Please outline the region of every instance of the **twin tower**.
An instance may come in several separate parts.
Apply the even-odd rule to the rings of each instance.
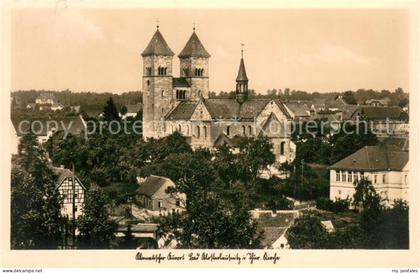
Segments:
[[[180,60],[180,67],[179,78],[173,77],[173,67],[172,65],[174,53],[170,48],[163,37],[157,25],[157,30],[142,54],[143,60],[143,79],[142,83],[143,89],[143,125],[144,133],[154,131],[158,130],[156,124],[163,121],[165,116],[181,101],[196,101],[209,98],[209,61],[210,55],[204,47],[197,35],[194,28],[193,32],[187,43],[178,56]],[[242,103],[247,100],[248,94],[248,80],[245,69],[243,58],[242,57],[236,82],[236,99],[238,103]]]

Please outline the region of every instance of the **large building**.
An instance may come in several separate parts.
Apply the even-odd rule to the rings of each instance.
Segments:
[[[173,64],[174,53],[170,48],[158,28],[142,54],[143,60],[143,134],[144,138],[160,138],[177,131],[183,134],[188,140],[193,148],[200,147],[213,147],[220,143],[220,139],[232,139],[236,137],[255,137],[261,135],[267,136],[273,142],[273,151],[278,162],[293,161],[295,154],[295,144],[291,142],[288,127],[288,122],[294,118],[283,102],[277,99],[257,99],[248,97],[248,80],[242,51],[236,83],[236,97],[232,99],[209,98],[209,84],[210,80],[209,65],[210,55],[201,42],[194,30],[182,51],[178,55],[180,66],[179,77],[174,77]]]
[[[394,148],[390,146],[381,144],[376,146],[366,146],[345,158],[330,166],[330,200],[352,198],[355,192],[354,182],[364,178],[370,181],[378,193],[392,204],[392,200],[401,199],[408,201],[408,196],[409,182],[408,175],[409,171],[408,156],[408,151]]]

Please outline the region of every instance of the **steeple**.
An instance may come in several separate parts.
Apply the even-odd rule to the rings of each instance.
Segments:
[[[194,25],[193,32],[185,46],[181,52],[178,56],[180,58],[199,57],[208,58],[211,56],[210,55],[204,47],[197,35],[195,31],[195,27]]]
[[[143,57],[152,55],[161,56],[174,56],[174,53],[169,47],[159,30],[159,26],[157,23],[157,28],[155,33],[146,48],[141,54]]]
[[[247,78],[245,66],[243,56],[243,48],[244,44],[241,44],[242,47],[241,52],[241,57],[240,64],[237,77],[236,80],[236,100],[240,103],[241,103],[245,102],[248,98],[248,78]]]

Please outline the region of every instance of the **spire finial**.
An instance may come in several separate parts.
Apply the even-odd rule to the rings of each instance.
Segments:
[[[193,22],[193,30],[195,33],[196,25],[195,21],[193,21]]]
[[[157,18],[156,21],[156,28],[159,29],[159,18]]]
[[[241,44],[241,58],[243,58],[244,45],[246,44],[242,43]]]

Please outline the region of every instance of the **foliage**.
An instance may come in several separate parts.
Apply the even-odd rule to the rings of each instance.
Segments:
[[[318,218],[310,214],[305,214],[296,220],[295,221],[294,225],[287,230],[286,235],[289,244],[292,249],[315,249],[326,248],[327,242],[329,239],[329,235],[321,223]]]
[[[324,197],[321,197],[316,200],[316,207],[319,209],[328,210],[334,212],[342,212],[348,210],[350,205],[350,199],[346,198],[347,199],[337,199],[334,201]]]
[[[56,188],[56,183],[57,177],[47,164],[48,161],[45,152],[38,146],[36,137],[30,133],[22,137],[17,157],[13,160],[11,178],[11,247],[14,249],[42,249],[57,248],[61,242],[61,233],[66,223],[65,219],[61,216],[61,198]]]
[[[99,249],[100,248],[109,248],[112,240],[114,239],[117,226],[115,222],[109,219],[109,216],[105,206],[110,202],[98,187],[92,187],[86,194],[83,210],[83,214],[77,219],[77,226],[79,230],[78,241],[81,248]]]
[[[108,101],[107,100],[106,105],[103,110],[103,117],[105,121],[108,121],[119,120],[119,113],[115,104],[111,96]]]
[[[348,104],[353,104],[353,105],[357,104],[357,101],[354,95],[354,92],[352,91],[345,91],[342,98],[343,98],[344,101]]]

